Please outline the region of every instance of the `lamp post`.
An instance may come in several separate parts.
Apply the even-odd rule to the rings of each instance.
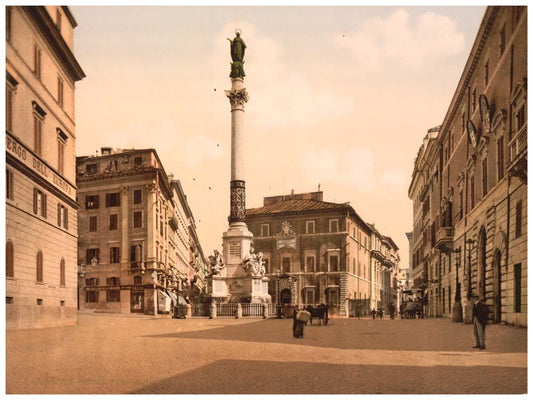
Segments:
[[[456,275],[456,287],[455,300],[452,312],[452,322],[463,322],[462,307],[460,289],[460,285],[458,277],[458,273],[461,254],[461,249],[459,248],[454,250],[455,257]]]
[[[468,239],[465,243],[466,245],[466,249],[468,253],[468,260],[467,283],[467,303],[465,309],[464,324],[473,324],[473,304],[471,282],[471,256],[472,246],[474,241],[472,239]]]

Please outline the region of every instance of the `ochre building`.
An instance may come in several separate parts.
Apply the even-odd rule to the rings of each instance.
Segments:
[[[75,155],[75,83],[85,76],[73,53],[74,29],[77,23],[69,8],[60,6],[6,6],[6,91],[5,96],[6,142],[6,328],[31,328],[73,324],[77,323],[77,217]]]

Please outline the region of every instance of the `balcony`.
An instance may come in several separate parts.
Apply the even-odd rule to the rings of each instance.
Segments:
[[[508,169],[511,176],[515,176],[522,180],[525,183],[527,183],[527,122],[509,143],[509,160]]]
[[[437,231],[435,241],[435,245],[441,252],[445,253],[449,253],[453,248],[453,237],[454,231],[453,227],[442,227]]]

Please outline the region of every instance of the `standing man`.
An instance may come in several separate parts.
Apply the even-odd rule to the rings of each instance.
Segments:
[[[485,303],[485,298],[482,298],[474,303],[473,312],[473,317],[474,333],[476,340],[476,345],[472,348],[478,348],[481,350],[485,350],[485,328],[488,321],[489,313],[488,307]]]
[[[389,305],[389,309],[390,319],[393,320],[395,316],[396,310],[394,303],[391,302]]]

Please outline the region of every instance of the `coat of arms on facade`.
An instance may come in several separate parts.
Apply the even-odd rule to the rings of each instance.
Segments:
[[[288,221],[284,221],[281,225],[281,232],[277,235],[280,236],[295,236],[296,234],[291,225]]]

